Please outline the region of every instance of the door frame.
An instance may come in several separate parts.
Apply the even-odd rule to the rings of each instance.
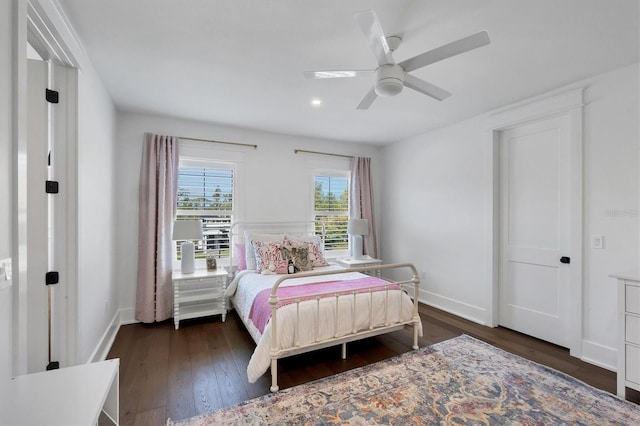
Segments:
[[[52,326],[57,328],[57,339],[51,356],[60,361],[60,367],[75,365],[77,353],[77,239],[77,107],[78,100],[77,85],[78,78],[77,73],[78,63],[73,53],[78,47],[64,38],[56,29],[58,24],[51,19],[63,19],[56,13],[54,4],[37,0],[12,1],[13,27],[12,32],[12,127],[12,268],[14,272],[12,290],[12,365],[13,375],[27,374],[27,352],[26,325],[28,309],[27,298],[27,273],[29,262],[27,255],[27,237],[26,202],[28,166],[27,147],[27,43],[31,44],[41,57],[49,63],[50,83],[54,89],[64,87],[66,94],[60,97],[66,101],[60,114],[62,118],[51,125],[55,141],[66,143],[66,149],[59,161],[66,167],[59,167],[55,177],[60,183],[60,197],[56,201],[63,210],[55,219],[60,237],[54,248],[54,264],[65,284],[57,296],[55,307],[62,315]],[[56,75],[54,69],[58,64],[72,69],[68,72]]]
[[[500,136],[502,132],[520,125],[546,118],[565,116],[569,119],[570,164],[569,169],[571,198],[570,199],[570,248],[571,264],[568,309],[568,338],[570,354],[575,357],[582,357],[583,265],[583,96],[584,88],[580,87],[572,90],[539,97],[498,110],[488,116],[489,147],[488,151],[489,163],[488,183],[492,189],[486,204],[488,221],[487,234],[489,259],[487,275],[491,287],[487,294],[487,311],[486,324],[495,327],[499,324],[500,300],[499,287],[501,232],[500,205],[501,201],[500,182]]]

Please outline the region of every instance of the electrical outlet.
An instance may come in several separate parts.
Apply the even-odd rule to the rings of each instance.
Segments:
[[[604,236],[602,235],[592,235],[591,238],[591,247],[594,249],[603,249],[604,247]]]

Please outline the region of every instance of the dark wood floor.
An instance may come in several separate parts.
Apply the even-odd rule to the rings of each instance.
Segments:
[[[220,316],[181,322],[181,327],[176,332],[171,321],[152,325],[134,324],[121,327],[109,354],[109,358],[120,358],[120,425],[163,425],[168,417],[178,420],[205,413],[269,393],[270,379],[268,373],[252,385],[246,381],[246,367],[255,346],[253,341],[235,312],[230,312],[225,323],[221,323]],[[465,333],[508,351],[569,374],[596,387],[615,393],[616,378],[614,373],[569,356],[568,350],[501,327],[493,328],[486,327],[421,304],[420,309],[424,332],[420,346],[436,343]],[[348,358],[342,361],[339,347],[296,356],[279,361],[279,384],[282,389],[338,373],[397,355],[411,350],[412,333],[409,329],[394,333],[348,344]],[[627,399],[640,402],[638,393],[628,391]]]

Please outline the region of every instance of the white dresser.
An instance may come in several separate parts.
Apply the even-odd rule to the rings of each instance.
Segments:
[[[21,425],[59,425],[63,426],[74,425],[98,425],[101,412],[106,414],[105,423],[108,419],[112,425],[119,425],[119,359],[111,359],[105,361],[74,366],[19,376],[0,382],[0,425],[16,426]]]
[[[625,399],[626,387],[640,391],[640,270],[636,269],[627,273],[610,275],[617,279],[618,293],[618,336],[617,359],[617,395]]]
[[[221,314],[223,323],[225,321],[227,310],[227,301],[225,295],[228,275],[225,269],[220,268],[214,271],[197,270],[193,273],[187,274],[183,274],[179,271],[174,272],[172,276],[174,289],[174,321],[175,329],[178,330],[180,320],[207,316],[212,315]]]

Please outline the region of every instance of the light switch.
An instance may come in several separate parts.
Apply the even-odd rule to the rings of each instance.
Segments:
[[[603,249],[604,247],[604,236],[602,235],[592,235],[591,238],[591,247],[594,249]]]
[[[0,259],[0,282],[5,281],[10,281],[12,277],[11,270],[11,258],[6,258],[8,259]]]

